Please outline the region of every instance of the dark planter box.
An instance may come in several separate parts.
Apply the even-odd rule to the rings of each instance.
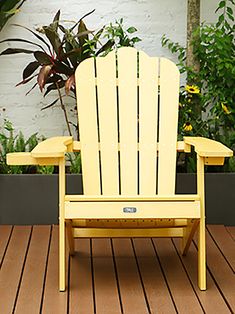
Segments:
[[[0,224],[44,224],[58,224],[58,175],[25,174],[23,175],[0,175]],[[66,175],[67,192],[71,194],[82,194],[82,179],[81,175]]]
[[[0,175],[0,224],[54,224],[58,223],[58,175],[34,175]],[[230,225],[235,225],[235,173],[208,173],[206,176],[206,211],[207,223]],[[196,193],[196,178],[194,174],[177,174],[176,193]],[[82,194],[82,179],[81,175],[67,175],[67,193],[74,194]]]

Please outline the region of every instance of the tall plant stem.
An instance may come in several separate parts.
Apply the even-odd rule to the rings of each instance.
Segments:
[[[186,58],[186,63],[187,67],[192,68],[192,69],[194,73],[199,73],[200,67],[199,61],[198,60],[195,56],[193,49],[193,41],[194,39],[195,41],[194,32],[200,25],[200,1],[202,0],[188,0],[187,13],[187,37]],[[194,107],[195,113],[200,116],[201,114],[201,110],[199,106],[198,105]],[[190,79],[190,75],[188,78],[187,76],[187,83],[191,85],[196,83]]]
[[[70,126],[68,119],[67,112],[64,104],[63,101],[60,90],[58,82],[56,82],[56,86],[58,91],[60,102],[61,107],[64,113],[64,115],[66,123],[68,130],[70,136],[72,136],[72,134]]]
[[[200,0],[188,0],[187,13],[187,43],[186,60],[186,64],[187,66],[193,68],[194,72],[199,72],[199,63],[195,56],[193,52],[193,47],[192,42],[194,38],[194,32],[200,25]],[[187,82],[190,83],[194,83],[192,82]]]

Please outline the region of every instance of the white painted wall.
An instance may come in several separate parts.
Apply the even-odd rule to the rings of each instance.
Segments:
[[[0,40],[7,38],[19,38],[34,39],[27,31],[10,25],[14,22],[31,28],[48,24],[58,9],[61,9],[63,19],[76,20],[86,13],[95,8],[95,12],[84,20],[90,29],[98,29],[103,25],[123,17],[124,21],[127,26],[135,26],[138,30],[138,36],[143,40],[137,45],[151,56],[164,56],[173,58],[167,49],[161,47],[161,37],[164,33],[174,40],[179,42],[184,46],[186,38],[186,8],[187,0],[99,0],[95,1],[89,0],[27,0],[22,7],[21,12],[11,19],[0,34]],[[53,95],[44,99],[38,88],[26,97],[25,94],[29,88],[30,84],[24,86],[14,87],[22,79],[22,70],[29,62],[33,58],[29,55],[20,55],[0,56],[0,127],[2,126],[4,118],[10,119],[17,130],[22,130],[25,135],[28,136],[35,132],[45,135],[46,137],[67,134],[66,128],[62,111],[58,106],[42,111],[41,108],[48,103],[53,100]],[[201,15],[202,21],[213,22],[215,18],[214,12],[217,6],[218,0],[201,0]],[[0,44],[0,51],[10,46],[16,46],[16,44]]]

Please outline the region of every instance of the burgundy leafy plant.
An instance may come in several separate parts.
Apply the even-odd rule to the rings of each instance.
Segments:
[[[34,59],[27,65],[23,71],[23,80],[17,84],[17,86],[31,82],[35,79],[36,80],[27,93],[28,94],[38,85],[41,91],[46,96],[51,92],[56,90],[58,95],[53,101],[42,108],[42,110],[52,107],[59,102],[64,115],[69,134],[72,135],[71,125],[74,125],[78,134],[78,126],[69,121],[68,112],[67,108],[64,102],[64,97],[69,96],[76,99],[74,73],[80,62],[89,57],[106,55],[111,50],[123,46],[133,46],[137,42],[141,40],[137,37],[130,37],[132,33],[136,32],[136,28],[130,27],[126,30],[124,30],[122,19],[103,27],[97,31],[88,30],[83,20],[87,16],[93,13],[94,10],[85,15],[70,27],[66,27],[64,23],[60,19],[60,9],[50,24],[34,30],[21,25],[15,25],[23,28],[30,32],[35,37],[36,41],[18,38],[11,38],[3,40],[0,43],[7,42],[17,42],[26,44],[35,47],[35,49],[15,48],[8,48],[0,53],[0,55],[6,55],[23,53],[33,55]]]

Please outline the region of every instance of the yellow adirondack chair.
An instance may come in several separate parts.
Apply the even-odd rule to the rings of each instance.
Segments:
[[[67,228],[70,252],[74,254],[74,238],[81,237],[182,237],[182,254],[186,254],[196,229],[199,225],[198,260],[198,284],[201,291],[206,289],[205,211],[204,190],[204,165],[222,165],[226,156],[232,156],[232,151],[220,143],[200,137],[185,137],[183,141],[177,142],[177,136],[179,84],[179,72],[175,64],[164,58],[150,57],[141,51],[128,47],[109,53],[106,57],[90,58],[81,63],[76,72],[76,83],[80,142],[74,140],[70,137],[57,137],[45,140],[29,153],[12,153],[7,156],[8,164],[14,165],[21,164],[59,165],[59,270],[59,288],[61,292],[66,289],[65,278],[65,229]],[[192,146],[196,150],[197,156],[197,195],[175,195],[176,155],[178,151],[190,152]],[[65,184],[65,152],[81,151],[84,195],[67,195]]]

